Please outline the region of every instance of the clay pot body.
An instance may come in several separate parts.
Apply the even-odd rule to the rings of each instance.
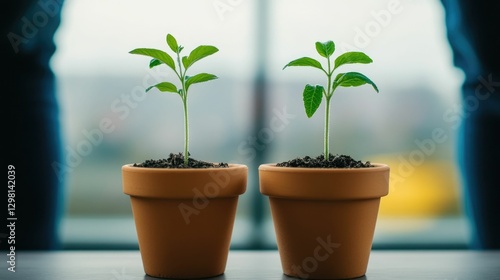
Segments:
[[[365,168],[343,169],[277,167],[273,164],[263,164],[259,168],[260,192],[269,197],[271,211],[283,272],[287,275],[300,278],[319,279],[346,279],[364,276],[367,269],[379,207],[380,198],[388,194],[389,184],[389,166],[375,163],[375,167]]]
[[[144,269],[147,275],[163,278],[201,278],[224,274],[237,207],[238,197],[245,192],[246,188],[248,168],[244,165],[230,164],[228,168],[184,169],[148,168],[133,167],[131,164],[122,166],[123,192],[130,196],[132,209],[138,237],[138,241]]]

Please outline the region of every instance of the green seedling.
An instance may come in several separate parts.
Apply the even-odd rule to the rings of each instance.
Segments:
[[[367,84],[371,85],[377,93],[379,92],[378,88],[373,81],[361,73],[355,72],[338,73],[332,80],[333,75],[340,66],[347,64],[361,63],[366,64],[373,62],[371,58],[362,52],[347,52],[340,55],[335,59],[332,66],[332,56],[335,50],[335,45],[333,41],[315,42],[316,50],[319,55],[326,59],[327,65],[326,70],[321,63],[315,59],[308,57],[299,58],[288,63],[283,69],[293,66],[304,66],[317,68],[323,72],[327,78],[327,86],[307,84],[304,89],[303,96],[305,111],[308,118],[312,117],[319,107],[324,96],[326,102],[325,111],[324,144],[324,152],[325,160],[329,160],[329,126],[330,104],[331,99],[335,91],[339,86],[344,87],[355,87]]]
[[[219,51],[216,47],[208,45],[201,45],[192,50],[189,55],[181,57],[181,53],[184,47],[178,44],[176,39],[170,33],[166,37],[166,42],[169,47],[175,54],[177,65],[171,55],[164,51],[150,48],[137,48],[128,53],[147,56],[152,58],[149,64],[150,68],[156,67],[160,65],[166,65],[174,71],[178,79],[178,85],[165,81],[151,86],[146,89],[147,92],[154,88],[158,89],[161,92],[168,92],[178,94],[182,99],[184,114],[184,166],[188,166],[189,152],[189,133],[188,110],[188,92],[191,85],[217,79],[218,77],[212,74],[206,73],[201,73],[189,76],[187,74],[188,69],[196,62]]]

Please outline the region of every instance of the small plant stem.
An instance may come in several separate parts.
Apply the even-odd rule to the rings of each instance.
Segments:
[[[325,92],[325,99],[326,103],[325,108],[325,119],[324,140],[324,153],[325,161],[329,161],[329,130],[330,100],[332,96],[333,92],[331,92],[332,85],[331,84],[331,77],[333,72],[331,70],[331,66],[330,57],[328,57],[328,67],[327,78],[328,76],[327,88]]]
[[[187,93],[183,99],[184,111],[184,122],[185,128],[184,126],[185,134],[184,153],[184,166],[188,167],[189,153],[188,147],[189,145],[189,134],[188,115],[187,97]]]
[[[183,73],[179,50],[177,53],[177,60],[179,67],[179,73],[178,75],[180,79],[182,84],[181,97],[183,103],[184,115],[184,129],[185,133],[184,146],[184,166],[187,167],[189,162],[189,129],[188,112],[188,108],[187,101],[188,95],[187,90],[185,84],[185,76],[187,69],[186,70],[185,68]]]
[[[330,105],[330,97],[332,96],[330,96],[326,98],[325,115],[325,120],[324,139],[324,151],[325,161],[328,161],[329,159],[329,125]]]

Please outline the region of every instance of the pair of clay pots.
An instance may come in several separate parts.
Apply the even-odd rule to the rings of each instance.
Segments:
[[[322,279],[342,279],[359,277],[366,273],[378,211],[380,198],[388,194],[389,169],[388,165],[378,164],[371,168],[351,169],[330,169],[277,167],[273,164],[264,164],[259,167],[260,191],[269,198],[283,272],[287,275],[301,278]],[[227,168],[195,169],[168,169],[142,168],[126,165],[122,167],[123,191],[130,197],[144,269],[147,275],[164,278],[203,278],[224,274],[237,206],[238,197],[245,192],[248,170],[245,165],[232,164]]]

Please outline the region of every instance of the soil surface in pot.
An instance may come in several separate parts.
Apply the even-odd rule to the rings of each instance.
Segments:
[[[374,167],[369,161],[366,162],[358,161],[347,155],[335,155],[329,154],[329,159],[326,161],[324,155],[322,155],[315,157],[306,156],[301,158],[296,158],[292,160],[284,162],[278,163],[277,162],[276,166],[281,167],[292,167],[315,168],[363,168]]]
[[[156,160],[150,159],[145,161],[141,163],[136,163],[132,166],[136,167],[157,168],[225,168],[229,167],[227,163],[213,163],[194,159],[189,157],[187,166],[184,166],[184,157],[182,153],[175,154],[171,153],[167,159],[160,159]]]

